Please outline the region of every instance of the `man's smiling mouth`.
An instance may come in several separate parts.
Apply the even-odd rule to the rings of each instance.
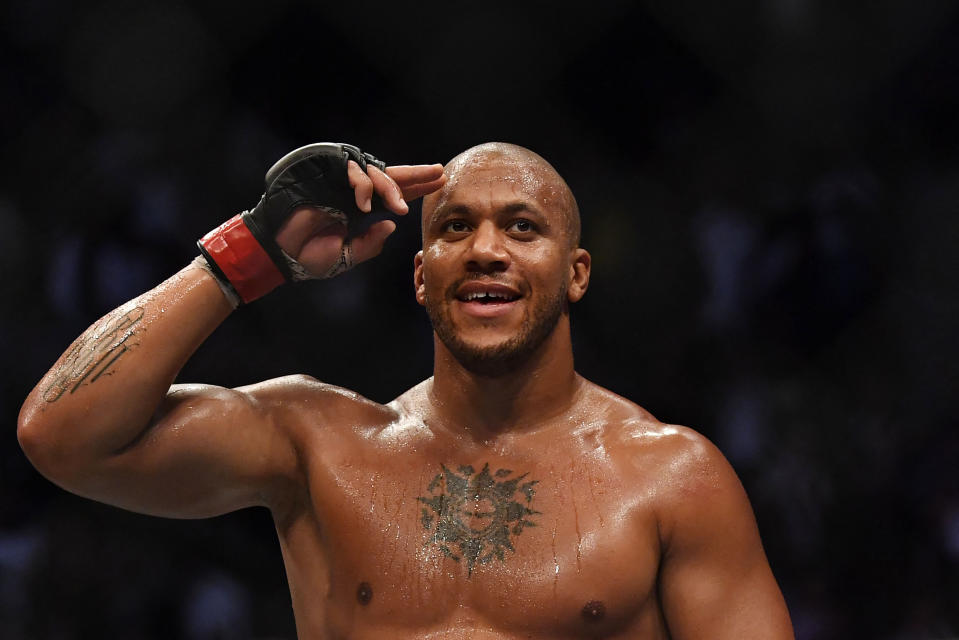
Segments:
[[[457,288],[454,295],[455,300],[462,304],[463,309],[470,315],[485,318],[491,318],[500,316],[512,309],[515,303],[523,297],[519,290],[511,286],[494,282],[473,280],[466,282]]]
[[[457,296],[457,299],[464,302],[479,302],[485,304],[503,302],[510,302],[519,299],[520,295],[500,292],[472,292],[467,294]]]

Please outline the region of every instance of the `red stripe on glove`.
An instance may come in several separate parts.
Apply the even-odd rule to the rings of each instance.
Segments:
[[[200,239],[201,244],[233,286],[244,303],[248,303],[264,295],[285,282],[285,278],[241,218],[242,214],[238,214],[211,231]]]

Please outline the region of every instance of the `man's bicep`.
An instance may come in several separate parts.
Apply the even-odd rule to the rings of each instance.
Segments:
[[[678,495],[666,509],[667,537],[662,563],[660,593],[668,628],[674,640],[710,637],[718,640],[759,638],[776,640],[793,638],[788,612],[763,550],[754,517],[746,495],[733,470],[714,446],[703,439],[696,444],[697,451],[685,461],[691,466]]]
[[[288,432],[279,425],[268,403],[261,401],[254,387],[236,390],[204,385],[174,385],[158,409],[149,427],[136,440],[104,462],[86,484],[89,489],[82,492],[89,497],[130,510],[167,517],[188,518],[208,517],[250,506],[269,505],[272,493],[295,476],[297,465],[295,448]]]

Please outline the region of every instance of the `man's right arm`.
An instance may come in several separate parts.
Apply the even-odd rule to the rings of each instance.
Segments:
[[[265,502],[264,491],[293,477],[297,465],[290,440],[276,428],[255,392],[209,387],[170,387],[184,363],[207,336],[225,319],[232,309],[215,281],[205,270],[191,265],[155,288],[99,319],[72,344],[26,399],[20,414],[18,436],[25,452],[40,472],[69,491],[129,509],[174,517],[203,517]]]
[[[64,353],[26,399],[20,413],[17,435],[26,454],[43,475],[74,493],[136,511],[171,517],[206,517],[253,505],[269,505],[297,481],[298,467],[295,445],[276,409],[317,388],[286,379],[233,390],[203,385],[171,385],[184,364],[207,336],[228,316],[234,306],[224,294],[232,284],[219,281],[196,261],[159,286],[114,310],[92,325]],[[343,251],[346,228],[332,226],[328,215],[321,209],[306,205],[295,210],[275,232],[275,243],[310,274],[328,274]],[[385,173],[371,166],[366,174],[352,161],[348,165],[350,189],[360,210],[367,211],[374,191],[394,213],[406,213],[406,201],[435,190],[445,182],[440,165],[387,167]],[[352,240],[352,257],[359,263],[378,254],[395,224],[385,219]]]

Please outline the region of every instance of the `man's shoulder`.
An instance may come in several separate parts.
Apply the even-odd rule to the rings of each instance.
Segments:
[[[334,424],[341,422],[360,423],[372,426],[384,424],[396,419],[396,410],[371,400],[352,390],[324,382],[306,374],[297,374],[267,380],[236,389],[245,393],[265,409],[282,416],[304,418],[312,422]]]
[[[640,406],[603,389],[609,396],[609,418],[603,426],[605,448],[617,473],[646,497],[657,514],[664,539],[669,539],[676,530],[703,526],[702,513],[712,513],[719,506],[728,507],[729,513],[741,514],[743,505],[748,503],[738,477],[722,453],[707,437],[690,427],[661,422]]]
[[[720,451],[707,437],[690,427],[660,421],[650,412],[636,403],[593,383],[592,396],[604,406],[603,430],[608,444],[623,462],[644,469],[657,468],[668,476],[682,475],[688,477],[691,472],[699,474],[729,465]]]
[[[421,418],[430,411],[431,403],[429,396],[429,389],[432,382],[432,378],[427,378],[401,394],[387,405],[396,412],[399,416],[413,416]]]
[[[371,402],[354,391],[321,381],[307,374],[294,374],[266,380],[237,388],[237,390],[244,392],[264,401],[280,400],[288,402],[292,401],[313,402],[331,400],[340,400],[344,402]]]

